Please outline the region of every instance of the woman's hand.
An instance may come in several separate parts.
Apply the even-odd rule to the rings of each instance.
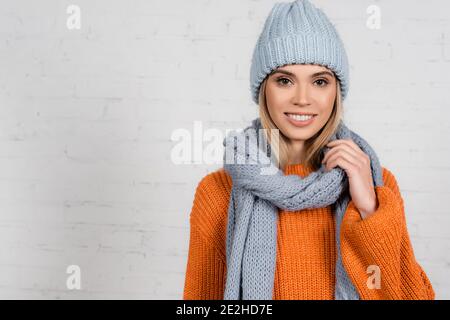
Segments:
[[[326,153],[322,162],[325,164],[326,172],[337,166],[341,167],[348,175],[350,192],[352,200],[359,211],[363,219],[371,215],[378,207],[378,202],[374,187],[369,156],[362,151],[357,144],[350,139],[338,139],[327,144],[331,149]]]

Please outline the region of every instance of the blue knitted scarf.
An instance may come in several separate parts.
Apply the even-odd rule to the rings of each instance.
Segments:
[[[290,211],[295,211],[311,208],[318,208],[333,205],[333,211],[336,216],[336,246],[337,250],[335,290],[334,296],[336,300],[358,300],[359,296],[342,263],[340,248],[340,226],[350,198],[347,175],[343,169],[338,166],[326,173],[324,165],[304,178],[297,175],[285,175],[272,159],[270,145],[258,129],[262,129],[260,118],[256,118],[245,130],[230,132],[223,141],[225,147],[224,160],[224,168],[232,177],[232,187],[228,212],[226,247],[227,269],[224,300],[269,300],[273,298],[274,277],[276,262],[277,226],[278,208]],[[341,121],[330,141],[337,139],[351,139],[370,157],[372,174],[375,186],[383,186],[381,165],[374,151],[365,140],[351,130]],[[323,150],[324,154],[331,149],[325,146]]]

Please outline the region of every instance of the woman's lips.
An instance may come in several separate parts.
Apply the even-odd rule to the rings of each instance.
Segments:
[[[314,116],[310,119],[305,121],[296,120],[292,118],[286,113],[285,114],[286,118],[288,119],[290,123],[297,127],[303,127],[307,126],[312,123],[317,115],[312,115]]]

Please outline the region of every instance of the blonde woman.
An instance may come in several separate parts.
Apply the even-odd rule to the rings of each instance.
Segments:
[[[344,47],[334,27],[323,12],[306,0],[300,0],[289,3],[276,3],[268,16],[254,50],[250,76],[252,98],[259,107],[259,116],[243,132],[230,134],[224,141],[225,151],[223,168],[207,175],[198,184],[190,217],[190,240],[183,299],[269,300],[274,299],[434,299],[435,295],[429,279],[416,260],[408,234],[402,197],[394,175],[381,165],[375,152],[366,141],[344,124],[342,103],[349,89],[348,62]]]

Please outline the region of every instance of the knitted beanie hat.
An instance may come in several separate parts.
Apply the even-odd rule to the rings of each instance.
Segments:
[[[263,30],[258,39],[253,54],[250,73],[250,85],[253,101],[259,105],[259,87],[267,75],[280,66],[291,64],[315,64],[324,66],[333,71],[340,82],[342,99],[346,97],[349,85],[349,72],[348,61],[344,46],[335,28],[324,13],[307,0],[297,0],[293,2],[279,2],[274,5],[265,22]]]

